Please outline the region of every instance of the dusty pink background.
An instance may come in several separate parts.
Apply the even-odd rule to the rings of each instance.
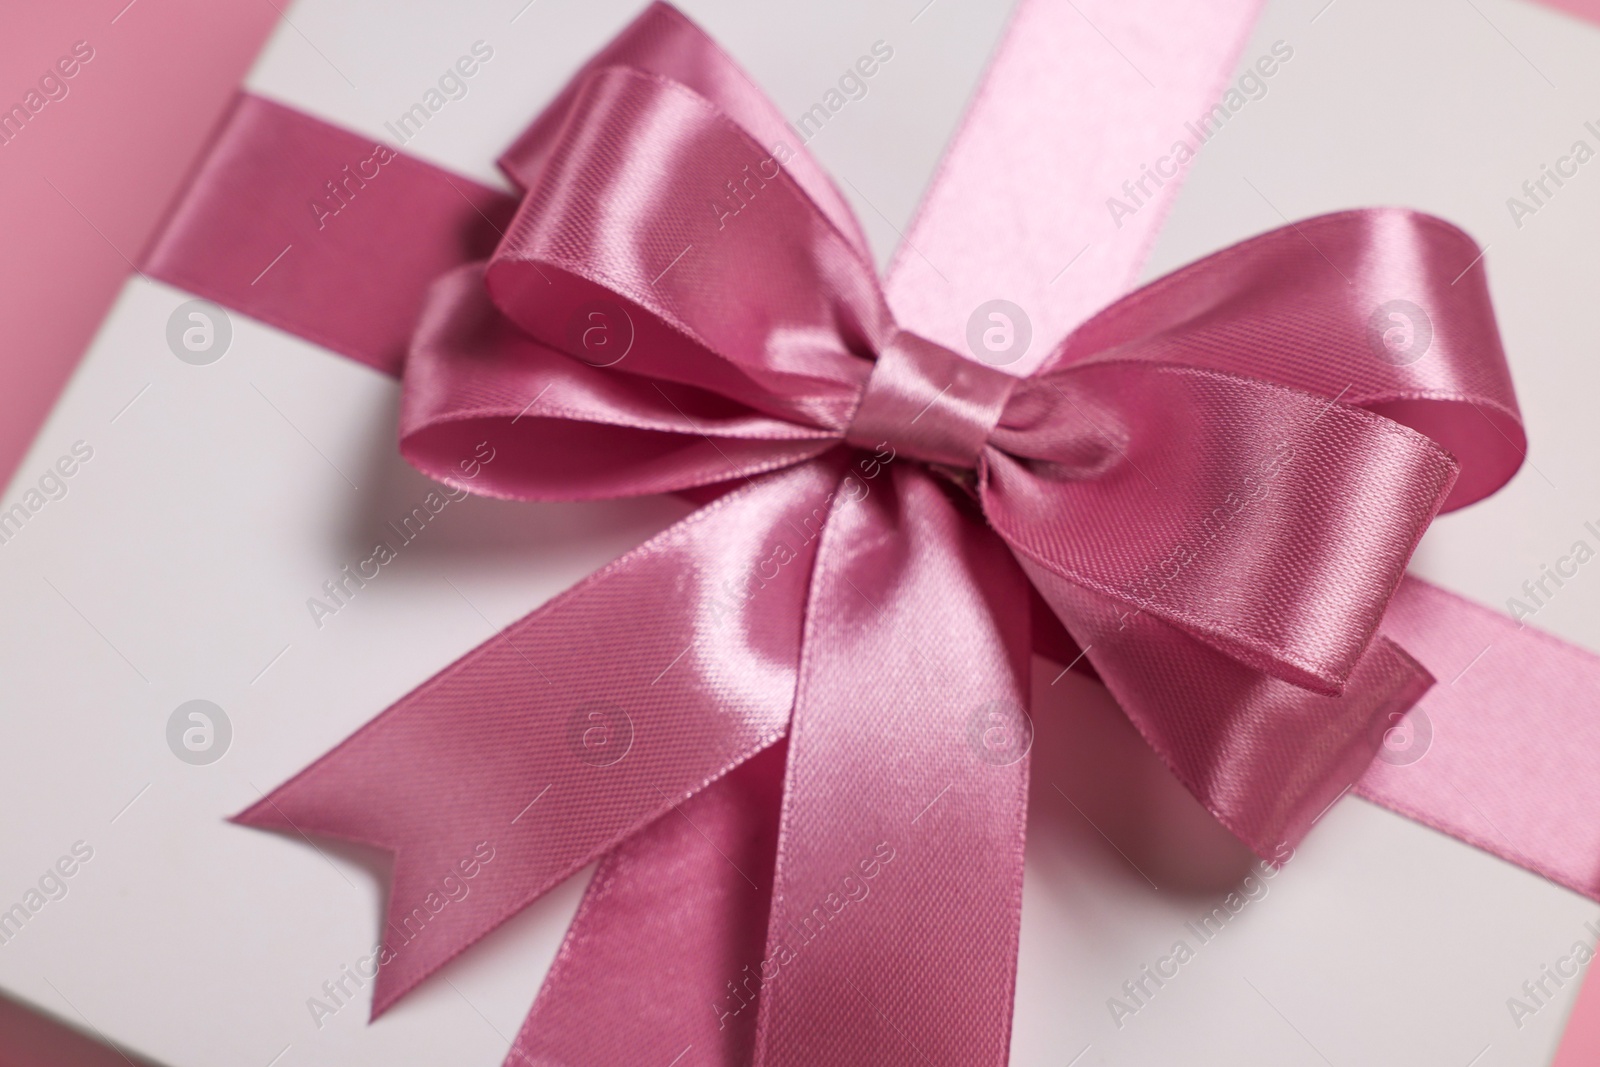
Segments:
[[[1550,5],[1588,19],[1600,22],[1600,0],[1543,0]],[[1564,1063],[1561,1067],[1565,1067]]]
[[[1591,966],[1569,1019],[1562,1043],[1552,1067],[1593,1067],[1600,1062],[1600,971]]]
[[[278,14],[265,0],[234,4],[199,0],[69,0],[7,0],[0,53],[0,104],[9,109],[79,40],[89,41],[95,57],[69,80],[66,98],[48,103],[10,142],[0,146],[0,211],[5,241],[0,242],[0,320],[6,328],[0,353],[0,486],[8,481],[116,293],[204,141],[207,132],[247,70]]]

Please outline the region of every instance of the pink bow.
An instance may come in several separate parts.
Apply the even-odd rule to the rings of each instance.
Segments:
[[[1372,761],[1384,724],[1419,698],[1433,678],[1377,628],[1433,515],[1492,494],[1517,469],[1525,442],[1495,326],[1473,241],[1443,221],[1399,209],[1341,212],[1264,234],[1176,272],[1117,302],[1072,333],[1025,378],[900,329],[892,319],[859,228],[840,195],[732,61],[671,8],[657,4],[588,64],[503,160],[525,194],[492,259],[453,270],[434,285],[405,364],[401,449],[433,477],[497,497],[568,501],[724,486],[715,500],[454,663],[243,815],[241,823],[370,841],[397,852],[375,1013],[564,878],[606,857],[512,1059],[535,1063],[666,1062],[690,1033],[733,1064],[1003,1063],[1007,1055],[1017,943],[1027,771],[1031,583],[1152,747],[1215,816],[1264,857],[1299,835]],[[1023,358],[1027,313],[1000,300],[974,314],[974,353],[999,364]],[[631,972],[627,952],[644,941],[665,961],[651,979]],[[680,846],[703,837],[718,846],[705,862]]]

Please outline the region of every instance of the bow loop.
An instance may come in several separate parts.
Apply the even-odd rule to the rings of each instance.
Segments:
[[[1189,365],[1269,381],[1366,409],[1426,434],[1458,459],[1462,471],[1442,510],[1459,508],[1497,491],[1520,467],[1527,443],[1486,283],[1482,249],[1465,232],[1441,219],[1404,209],[1374,208],[1332,213],[1263,233],[1183,267],[1110,305],[1076,330],[1049,359],[1044,370],[1088,362],[1129,359]]]
[[[632,336],[631,347],[605,352],[618,371],[711,390],[756,410],[815,428],[843,430],[868,370],[866,358],[892,335],[892,324],[871,264],[784,168],[785,152],[763,146],[708,100],[682,84],[636,69],[609,66],[584,80],[572,102],[574,120],[560,127],[485,275],[490,294],[503,313],[535,339],[583,359],[585,316],[599,310]]]
[[[574,101],[592,74],[614,67],[627,68],[680,84],[715,105],[754,140],[789,158],[781,161],[788,172],[863,259],[870,259],[870,250],[856,218],[823,168],[807,153],[786,150],[794,130],[761,89],[708,35],[670,4],[657,0],[585,63],[551,104],[541,112],[498,160],[500,169],[521,189],[529,189],[550,156],[563,126],[573,119]]]
[[[986,516],[1015,550],[1057,576],[1120,603],[1122,616],[1153,614],[1250,667],[1319,693],[1339,693],[1369,643],[1419,539],[1452,486],[1456,471],[1452,458],[1425,436],[1378,415],[1266,382],[1197,368],[1130,360],[1079,364],[1027,383],[1014,405],[1030,415],[1030,427],[1003,424],[994,436],[981,488]]]
[[[617,372],[538,343],[509,323],[489,300],[483,284],[483,264],[468,264],[440,279],[432,289],[407,360],[400,418],[400,447],[408,461],[444,482],[462,482],[461,460],[474,454],[478,443],[492,439],[498,460],[478,469],[470,490],[504,498],[543,500],[601,499],[675,491],[752,476],[821,455],[836,444],[838,434],[766,415],[708,389]],[[595,310],[587,329],[617,331],[626,324],[614,305]]]

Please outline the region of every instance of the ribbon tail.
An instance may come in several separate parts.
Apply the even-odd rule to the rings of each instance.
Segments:
[[[601,862],[553,966],[509,1055],[505,1067],[558,1064],[568,1067],[614,1067],[619,1064],[668,1064],[680,1057],[694,1064],[747,1067],[752,1054],[783,777],[786,748],[781,742],[760,753],[619,846]]]
[[[1394,744],[1386,744],[1356,788],[1358,794],[1591,898],[1600,901],[1600,763],[1600,657],[1408,575],[1385,616],[1383,630],[1441,679],[1407,716],[1383,723],[1399,732]]]
[[[376,1017],[433,971],[555,885],[785,734],[793,705],[803,607],[821,523],[839,466],[816,461],[763,477],[694,513],[502,632],[426,682],[310,767],[236,818],[240,823],[299,834],[320,834],[373,844],[396,853],[373,1010]]]
[[[997,535],[923,470],[896,466],[888,480],[852,483],[857,492],[837,497],[822,540],[808,609],[765,956],[755,1063],[767,1067],[843,1067],[897,1063],[978,1067],[1005,1064],[1009,1050],[1020,912],[1028,750],[1029,595],[1026,580]]]

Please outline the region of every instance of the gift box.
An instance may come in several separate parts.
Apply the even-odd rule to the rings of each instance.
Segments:
[[[494,164],[586,60],[640,14],[638,5],[463,4],[447,10],[301,1],[287,15],[246,84],[252,117],[269,125],[299,113],[353,133],[293,203],[303,231],[220,235],[189,262],[264,248],[248,277],[177,284],[171,240],[142,259],[5,496],[6,685],[12,735],[2,752],[11,887],[0,974],[5,991],[159,1063],[363,1063],[528,1061],[513,1045],[578,909],[592,869],[564,880],[369,1020],[381,957],[407,953],[384,916],[395,864],[384,852],[298,831],[263,835],[225,819],[271,805],[277,787],[452,662],[523,616],[696,510],[684,496],[541,504],[475,495],[518,457],[473,440],[446,482],[410,468],[395,447],[402,387],[351,338],[409,336],[416,307],[377,291],[392,263],[359,263],[315,289],[273,290],[274,276],[375,219],[401,225],[411,159],[443,169],[490,231],[508,226],[485,191],[511,190]],[[1594,268],[1600,112],[1586,114],[1600,31],[1555,10],[1526,4],[1270,3],[1260,14],[1216,4],[1187,48],[1155,31],[1165,13],[1086,3],[1056,16],[941,0],[874,7],[687,4],[683,10],[752,74],[856,216],[880,267],[900,257],[889,293],[897,314],[957,348],[973,316],[983,332],[1030,323],[1034,364],[1068,329],[1128,288],[1121,274],[1149,244],[1148,280],[1243,239],[1334,210],[1394,204],[1448,218],[1482,246],[1444,286],[1488,284],[1531,443],[1526,461],[1506,489],[1432,524],[1412,572],[1578,647],[1600,650],[1600,621],[1584,567],[1600,544],[1585,399],[1600,382],[1581,357],[1596,341],[1577,297]],[[1482,836],[1391,810],[1472,728],[1448,696],[1495,677],[1484,718],[1517,717],[1505,694],[1548,708],[1570,677],[1528,677],[1495,639],[1430,668],[1436,687],[1384,740],[1358,795],[1334,797],[1303,840],[1254,853],[1206,812],[1074,656],[1034,658],[1027,740],[1030,773],[1011,1063],[1549,1063],[1600,928],[1600,913],[1568,870],[1535,872],[1525,832],[1503,821],[1499,781],[1449,779]],[[1563,733],[1518,738],[1555,827],[1581,823],[1594,737],[1562,719]],[[939,162],[954,136],[996,147],[996,161],[1095,208],[1064,220],[984,198],[980,165]],[[1009,124],[995,97],[1029,93],[1058,128],[1123,132],[1071,176],[1027,170],[1030,137],[1046,160],[1059,131]],[[513,856],[474,839],[440,871],[424,922],[452,923]],[[1429,322],[1402,292],[1374,313],[1375,359],[1427,359]],[[839,930],[897,873],[895,848],[854,856],[840,876]],[[1036,250],[1033,227],[1067,235],[1040,264],[1022,254],[990,283],[949,267],[987,244]],[[718,230],[762,225],[763,160],[707,208]],[[935,198],[972,196],[982,225],[959,240],[921,226],[917,204],[931,184]],[[668,813],[679,846],[720,863],[738,844],[685,805]],[[749,1025],[755,990],[736,968],[698,1023]],[[619,984],[644,984],[673,964],[642,931],[635,952],[615,961]],[[604,717],[578,723],[577,751],[645,735]],[[1062,84],[1027,36],[1047,27],[1079,70]],[[305,306],[351,331],[309,339],[286,328]],[[506,798],[508,826],[543,817],[538,788]],[[616,1062],[597,991],[593,1062]],[[718,1063],[724,1050],[684,1039],[680,1063]],[[376,306],[394,314],[375,327],[339,310]],[[873,1040],[894,1041],[901,1015],[887,1011]]]

